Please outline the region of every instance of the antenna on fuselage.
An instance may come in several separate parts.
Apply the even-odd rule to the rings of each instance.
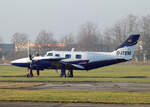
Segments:
[[[28,40],[28,58],[30,55],[30,40]]]
[[[74,52],[75,50],[75,48],[73,48],[72,47],[71,52]]]

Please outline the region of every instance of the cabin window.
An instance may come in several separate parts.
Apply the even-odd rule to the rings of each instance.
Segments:
[[[81,59],[83,57],[80,55],[76,55],[76,59]]]
[[[53,53],[48,53],[47,57],[48,56],[53,56]]]
[[[65,57],[65,58],[70,59],[71,57],[71,55],[70,54],[66,54]]]
[[[56,57],[60,57],[60,54],[55,54]]]

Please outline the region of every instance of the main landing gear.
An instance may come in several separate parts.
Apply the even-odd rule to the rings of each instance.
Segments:
[[[73,70],[72,69],[68,71],[68,77],[73,77]]]
[[[61,73],[60,77],[73,77],[73,70],[72,69],[68,70],[68,75],[66,75],[66,69],[65,68],[61,68]]]

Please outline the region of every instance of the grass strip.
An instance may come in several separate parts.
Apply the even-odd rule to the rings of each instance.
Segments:
[[[113,92],[94,91],[68,91],[70,90],[62,91],[38,90],[18,90],[0,89],[0,101],[22,101],[39,102],[54,102],[71,103],[107,103],[124,104],[150,104],[150,92]]]
[[[74,71],[74,78],[61,78],[59,77],[60,73],[60,69],[58,75],[55,70],[45,70],[40,72],[40,77],[26,78],[26,76],[25,75],[29,72],[26,72],[26,69],[17,67],[9,66],[0,66],[0,81],[11,82],[50,82],[69,82],[67,81],[74,82],[92,82],[90,81],[97,82],[123,82],[146,83],[150,83],[150,67],[149,65],[145,65],[139,64],[138,65],[134,64],[128,64],[122,63],[124,64],[118,65],[110,66],[102,68],[92,70],[87,72],[88,71]],[[36,71],[33,71],[35,76],[36,76]]]

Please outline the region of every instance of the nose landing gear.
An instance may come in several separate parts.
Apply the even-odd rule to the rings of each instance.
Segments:
[[[28,73],[26,76],[27,77],[33,77],[33,73],[31,68],[30,70],[29,68],[27,69]]]
[[[33,77],[34,76],[33,73],[32,69],[28,68],[27,70],[28,74],[27,73],[26,77]],[[41,75],[40,74],[40,71],[38,69],[37,71],[37,76]]]

